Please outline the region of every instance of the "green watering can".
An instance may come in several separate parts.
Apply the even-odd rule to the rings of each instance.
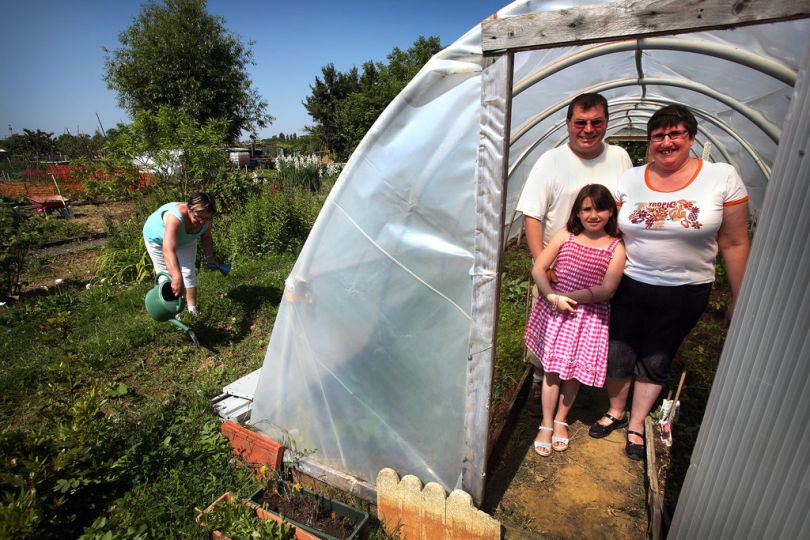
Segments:
[[[199,345],[196,337],[193,331],[186,325],[175,318],[183,309],[185,305],[185,296],[176,296],[173,292],[171,286],[171,275],[166,272],[159,272],[156,277],[156,285],[146,294],[145,301],[145,305],[148,313],[154,320],[162,322],[168,321],[188,334],[190,338],[195,345]],[[168,281],[159,282],[160,276],[166,276]]]

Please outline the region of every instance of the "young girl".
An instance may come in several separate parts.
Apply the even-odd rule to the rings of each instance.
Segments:
[[[535,451],[542,456],[549,456],[552,450],[563,451],[568,448],[568,425],[566,421],[581,383],[602,387],[606,376],[610,307],[609,302],[621,279],[625,264],[625,251],[617,224],[616,203],[608,189],[599,184],[590,184],[580,189],[565,229],[555,235],[534,263],[532,275],[541,292],[541,299],[535,305],[527,325],[525,336],[528,348],[537,356],[544,368],[542,395],[543,418],[534,445]],[[547,271],[556,259],[556,281],[552,286],[547,277]]]

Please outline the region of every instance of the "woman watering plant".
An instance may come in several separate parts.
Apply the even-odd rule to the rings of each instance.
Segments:
[[[188,311],[193,314],[197,314],[197,302],[196,295],[197,279],[195,265],[198,239],[201,239],[209,270],[215,270],[220,268],[214,257],[213,242],[211,231],[213,217],[216,212],[215,202],[211,196],[203,192],[197,192],[192,194],[186,202],[171,202],[163,205],[148,217],[143,228],[144,241],[156,273],[165,272],[171,275],[171,291],[177,296],[185,295]]]

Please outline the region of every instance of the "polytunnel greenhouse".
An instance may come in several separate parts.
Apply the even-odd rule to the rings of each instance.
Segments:
[[[726,455],[698,478],[688,477],[679,511],[712,514],[714,503],[730,505],[741,515],[753,510],[751,498],[735,498],[727,479],[734,476],[751,490],[775,490],[775,471],[788,483],[790,465],[808,470],[807,451],[774,456],[761,477],[746,463],[752,446],[779,453],[782,443],[806,444],[808,432],[790,433],[783,423],[792,417],[779,399],[794,400],[789,409],[808,410],[807,367],[797,362],[806,355],[807,312],[794,298],[807,299],[807,264],[786,267],[774,258],[808,263],[807,216],[799,211],[808,201],[806,165],[800,161],[806,146],[807,120],[808,2],[646,1],[610,3],[517,0],[435,55],[378,119],[350,159],[330,195],[289,277],[256,389],[250,423],[264,433],[301,451],[301,461],[328,481],[368,495],[379,470],[386,467],[452,488],[463,487],[479,503],[485,487],[489,413],[498,300],[499,255],[509,238],[518,235],[522,218],[514,209],[528,170],[543,151],[566,143],[565,110],[571,98],[583,92],[601,92],[610,103],[608,135],[645,127],[650,114],[666,103],[684,104],[694,112],[700,128],[692,151],[705,159],[731,163],[741,172],[759,228],[735,317],[692,461]],[[758,380],[788,384],[777,400],[769,398]],[[778,368],[763,361],[763,355],[782,350]],[[773,491],[774,501],[782,500],[785,492]],[[782,300],[780,313],[769,306]]]

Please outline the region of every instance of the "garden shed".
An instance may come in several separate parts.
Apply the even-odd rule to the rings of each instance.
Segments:
[[[288,279],[255,393],[250,421],[259,430],[297,450],[300,465],[329,482],[369,498],[377,472],[385,466],[452,489],[461,486],[480,504],[485,487],[499,283],[499,256],[508,238],[517,234],[521,220],[513,211],[528,170],[542,152],[565,142],[564,113],[570,99],[586,90],[603,93],[611,105],[608,134],[643,128],[652,112],[663,104],[680,103],[692,108],[699,122],[696,153],[711,143],[708,159],[734,164],[749,189],[757,232],[743,288],[671,534],[681,537],[768,533],[796,537],[808,534],[808,430],[802,416],[808,407],[808,290],[810,192],[805,155],[810,121],[807,74],[810,1],[643,0],[612,3],[517,0],[434,56],[377,120],[350,159],[328,199]]]

